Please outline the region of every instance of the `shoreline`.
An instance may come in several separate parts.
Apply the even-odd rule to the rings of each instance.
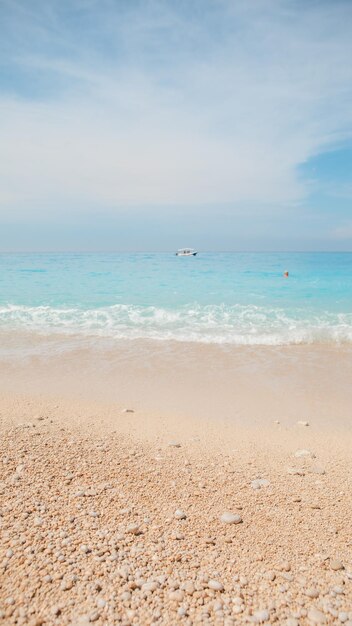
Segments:
[[[0,391],[43,394],[106,404],[115,403],[133,407],[148,414],[160,414],[175,418],[224,419],[247,428],[263,426],[277,420],[290,427],[299,420],[318,421],[320,429],[333,434],[338,431],[352,436],[351,408],[352,404],[352,347],[330,346],[239,347],[185,343],[136,340],[123,340],[113,343],[101,341],[85,341],[62,337],[45,339],[32,335],[12,334],[7,342],[3,338],[0,356]]]

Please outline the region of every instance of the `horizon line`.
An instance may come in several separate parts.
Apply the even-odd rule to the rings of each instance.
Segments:
[[[169,250],[113,250],[73,250],[31,250],[14,250],[0,251],[0,255],[9,254],[167,254],[176,255],[176,253]],[[286,253],[293,254],[352,254],[352,250],[281,250],[277,249],[267,250],[217,250],[205,249],[203,250],[197,250],[197,254],[251,254],[282,254]]]

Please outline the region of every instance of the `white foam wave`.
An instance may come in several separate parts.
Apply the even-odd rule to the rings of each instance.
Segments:
[[[78,308],[55,308],[47,306],[32,307],[16,305],[0,306],[0,326],[1,330],[20,329],[47,334],[58,333],[133,339],[141,338],[163,340],[173,340],[186,342],[225,343],[244,345],[276,345],[323,342],[337,342],[352,343],[352,314],[327,312],[307,315],[305,311],[297,310],[288,314],[285,310],[248,305],[211,305],[203,306],[196,304],[185,306],[176,311],[150,306],[143,307],[134,305],[120,304],[109,307],[85,310]]]

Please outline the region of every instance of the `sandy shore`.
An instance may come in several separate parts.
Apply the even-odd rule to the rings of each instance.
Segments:
[[[352,508],[352,465],[348,399],[349,389],[336,393],[336,420],[330,419],[334,393],[320,382],[331,377],[337,365],[326,357],[330,369],[319,379],[307,366],[312,357],[302,358],[300,371],[292,354],[284,358],[296,373],[287,398],[287,386],[277,388],[269,372],[278,370],[278,360],[265,361],[257,354],[255,363],[241,359],[235,386],[247,381],[235,410],[229,412],[230,389],[222,400],[222,376],[212,375],[212,410],[202,415],[198,386],[213,366],[196,371],[192,406],[177,397],[183,376],[187,402],[189,369],[177,369],[167,412],[165,390],[161,390],[159,407],[153,406],[149,395],[143,408],[142,378],[153,381],[160,353],[149,359],[148,371],[135,371],[136,401],[131,397],[131,354],[125,355],[126,386],[116,369],[100,370],[99,383],[92,393],[93,378],[89,376],[90,361],[75,361],[72,354],[46,361],[31,358],[17,367],[17,379],[14,363],[2,362],[2,390],[0,394],[1,436],[1,565],[0,612],[2,623],[35,625],[126,624],[216,624],[277,623],[289,626],[309,624],[352,624],[352,543],[349,520]],[[295,403],[298,380],[309,371],[312,386],[309,407],[303,412],[304,397]],[[223,352],[224,375],[227,385],[237,365]],[[107,391],[113,379],[121,400],[116,402]],[[318,389],[323,397],[331,402],[320,411]],[[159,378],[160,388],[169,373],[165,364]],[[280,417],[278,409],[280,394],[284,408]],[[249,408],[243,421],[246,393]],[[249,396],[248,380],[256,381]]]

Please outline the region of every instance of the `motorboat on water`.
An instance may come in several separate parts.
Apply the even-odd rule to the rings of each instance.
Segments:
[[[176,256],[196,256],[198,252],[191,248],[182,248],[184,249],[180,249],[176,252]]]

